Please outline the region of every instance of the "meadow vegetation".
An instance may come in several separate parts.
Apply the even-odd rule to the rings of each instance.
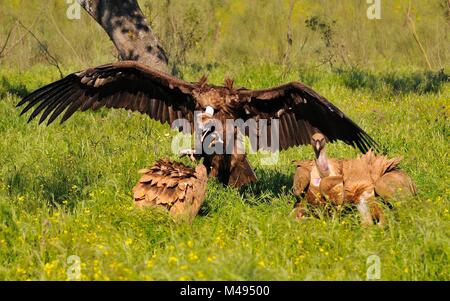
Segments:
[[[290,1],[223,0],[177,1],[140,1],[141,6],[166,47],[179,74],[188,80],[195,80],[207,72],[211,82],[220,84],[225,76],[233,77],[237,85],[253,88],[272,86],[293,80],[305,82],[339,107],[378,141],[389,156],[403,156],[402,168],[411,175],[418,187],[418,197],[394,201],[386,211],[386,227],[360,227],[358,213],[350,208],[344,211],[309,208],[309,217],[298,223],[290,215],[295,200],[291,190],[294,167],[291,160],[313,158],[312,150],[307,146],[292,148],[281,153],[277,165],[261,166],[258,154],[249,156],[260,181],[240,190],[224,187],[214,180],[209,181],[205,203],[192,225],[175,223],[159,210],[137,210],[133,204],[131,189],[139,178],[137,171],[162,157],[177,159],[170,149],[171,138],[177,133],[147,117],[118,110],[105,110],[76,114],[63,125],[39,126],[34,122],[28,124],[15,105],[27,92],[59,78],[59,71],[48,63],[48,58],[36,41],[25,35],[20,44],[0,59],[0,280],[67,280],[68,256],[75,255],[81,258],[81,280],[365,280],[369,255],[380,256],[382,280],[450,280],[450,228],[449,200],[450,196],[450,85],[448,75],[450,49],[448,16],[441,1],[413,1],[417,30],[433,67],[429,71],[411,34],[404,25],[404,9],[409,1],[383,1],[382,21],[367,20],[365,1],[297,1],[292,14],[292,47],[286,40]],[[99,27],[84,14],[79,21],[66,20],[64,1],[0,1],[0,48],[16,18],[31,28],[54,56],[64,74],[116,59],[113,47]],[[355,157],[358,151],[342,143],[329,144],[329,155],[335,157]],[[333,42],[325,44],[321,31],[313,30],[316,21],[330,26]],[[11,44],[26,33],[18,25],[10,36]]]

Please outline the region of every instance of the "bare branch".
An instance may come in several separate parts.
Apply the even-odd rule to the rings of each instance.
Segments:
[[[68,40],[62,32],[60,28],[54,18],[53,14],[50,14],[50,18],[53,24],[57,31],[60,36],[69,47],[72,51],[74,55],[78,58],[78,60],[81,64],[85,65],[85,64],[84,60],[80,57],[79,53],[75,50],[73,46]]]
[[[36,35],[19,20],[17,20],[17,23],[31,35],[38,43],[40,47],[40,48],[44,53],[47,60],[51,65],[56,67],[60,73],[60,77],[63,78],[64,76],[59,65],[59,63],[57,59],[50,53],[47,46],[38,39]]]
[[[3,56],[3,53],[5,50],[7,46],[13,31],[16,25],[16,23],[12,26],[11,26],[10,30],[9,30],[5,41],[3,45],[0,50],[0,58],[4,57]]]
[[[4,50],[3,57],[7,56],[14,48],[22,42],[29,33],[27,32],[26,32],[18,39],[13,43],[12,44],[9,48]],[[31,28],[35,27],[34,26],[40,19],[43,14],[42,13],[46,8],[48,6],[43,6],[43,7],[39,13],[38,12],[37,16],[30,27]],[[16,19],[15,24],[17,27],[17,21]]]

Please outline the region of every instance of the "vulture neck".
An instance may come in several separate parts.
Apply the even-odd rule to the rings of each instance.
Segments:
[[[316,151],[316,157],[317,159],[315,161],[321,178],[323,178],[329,176],[330,172],[328,160],[325,148],[323,148],[317,153]]]

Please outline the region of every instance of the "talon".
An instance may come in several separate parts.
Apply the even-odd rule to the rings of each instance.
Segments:
[[[181,149],[179,153],[180,157],[188,156],[189,158],[192,162],[196,162],[195,154],[195,150],[193,149]]]

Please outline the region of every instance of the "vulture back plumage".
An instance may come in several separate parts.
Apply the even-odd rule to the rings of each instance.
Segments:
[[[157,206],[165,208],[169,212],[171,216],[178,220],[185,220],[192,221],[197,214],[205,198],[207,182],[207,174],[205,166],[202,164],[198,165],[195,169],[184,165],[184,164],[163,159],[158,161],[150,168],[141,170],[142,175],[135,187],[132,190],[136,205],[139,207],[153,207]]]
[[[361,156],[365,161],[368,169],[370,170],[370,174],[374,187],[376,195],[385,199],[400,198],[408,197],[416,194],[417,190],[414,181],[405,172],[400,169],[399,165],[402,159],[403,158],[398,157],[390,159],[383,155],[376,155],[374,152],[370,151]]]

